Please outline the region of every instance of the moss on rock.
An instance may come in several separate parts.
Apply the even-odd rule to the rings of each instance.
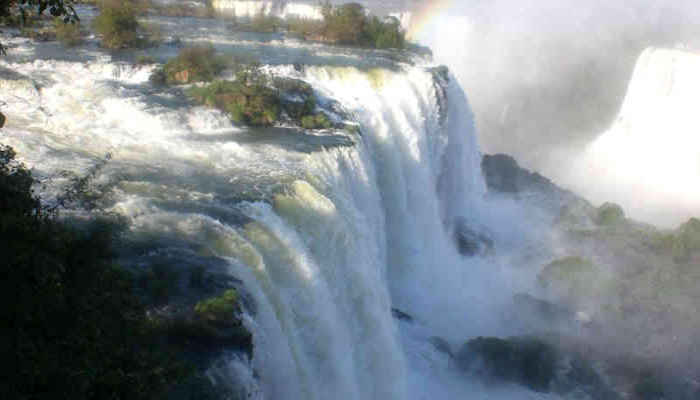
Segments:
[[[238,298],[238,294],[235,289],[229,289],[220,295],[197,303],[194,309],[197,315],[207,320],[221,322],[229,321],[234,317],[234,313],[239,310]]]

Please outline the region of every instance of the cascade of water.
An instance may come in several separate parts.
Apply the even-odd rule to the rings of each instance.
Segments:
[[[572,181],[577,190],[597,202],[612,201],[619,202],[632,217],[667,226],[675,226],[685,221],[700,210],[700,193],[691,182],[696,182],[700,176],[700,138],[696,133],[700,123],[700,117],[694,107],[700,86],[697,70],[700,66],[700,56],[692,52],[680,50],[650,48],[644,51],[639,57],[618,117],[610,129],[591,144],[574,169]]]
[[[72,163],[83,169],[90,159],[110,151],[115,155],[103,178],[116,180],[112,210],[128,218],[133,236],[144,235],[158,247],[152,256],[176,254],[191,258],[216,256],[229,262],[231,273],[243,281],[255,304],[245,322],[254,333],[254,373],[242,377],[240,360],[232,362],[231,373],[246,381],[259,374],[262,397],[272,399],[390,399],[453,398],[470,390],[427,341],[428,336],[439,335],[456,344],[476,333],[493,333],[485,291],[498,292],[479,261],[460,257],[450,229],[456,217],[478,222],[479,201],[485,191],[471,113],[464,94],[452,76],[419,65],[400,71],[381,69],[365,71],[350,67],[309,67],[298,73],[291,67],[277,67],[277,72],[304,79],[328,102],[334,100],[362,126],[354,147],[334,148],[308,154],[275,143],[257,142],[242,128],[231,128],[228,119],[219,112],[191,106],[167,93],[155,95],[143,85],[150,70],[102,61],[89,64],[41,61],[11,65],[30,79],[47,82],[39,91],[20,84],[7,101],[12,118],[4,139],[26,155],[25,160],[50,175]],[[401,327],[392,316],[391,307],[406,311],[425,328],[417,329]],[[472,320],[481,320],[478,331]]]

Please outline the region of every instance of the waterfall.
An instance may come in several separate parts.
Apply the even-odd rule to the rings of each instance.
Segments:
[[[597,202],[612,201],[619,202],[632,217],[666,226],[676,226],[697,213],[700,208],[700,193],[692,183],[700,180],[700,139],[696,132],[700,124],[700,117],[695,109],[700,83],[697,72],[700,67],[700,56],[693,52],[676,49],[663,49],[649,48],[642,53],[638,60],[618,117],[611,127],[590,145],[575,167],[572,182],[576,182],[576,189]],[[591,182],[592,175],[598,177],[595,183]]]
[[[511,292],[502,288],[498,265],[459,255],[453,233],[456,220],[479,227],[485,191],[473,118],[466,96],[454,77],[444,69],[421,64],[375,69],[329,66],[267,66],[268,71],[310,82],[325,110],[334,109],[360,126],[360,134],[344,133],[355,145],[304,152],[291,139],[270,137],[271,133],[232,125],[222,112],[190,104],[174,90],[157,91],[146,82],[153,67],[133,66],[102,57],[86,63],[50,60],[27,62],[0,61],[21,76],[1,81],[3,109],[10,119],[2,137],[41,178],[60,176],[61,169],[84,170],[109,151],[113,158],[97,179],[111,187],[107,210],[124,216],[132,240],[148,245],[148,251],[132,255],[141,264],[155,260],[224,263],[229,274],[240,280],[253,301],[244,321],[253,334],[254,356],[250,366],[234,358],[228,371],[263,399],[449,399],[476,393],[511,399],[513,388],[482,388],[449,365],[448,355],[435,349],[429,338],[437,335],[456,347],[475,334],[500,334],[493,303],[510,297]],[[399,321],[391,315],[394,307],[412,316],[413,323]],[[535,396],[523,390],[515,398]]]
[[[236,17],[251,18],[261,14],[268,16],[273,16],[281,18],[286,18],[291,17],[315,20],[320,20],[323,18],[320,7],[317,3],[300,1],[296,2],[291,2],[284,0],[212,0],[212,6],[215,10],[223,15],[235,15]]]

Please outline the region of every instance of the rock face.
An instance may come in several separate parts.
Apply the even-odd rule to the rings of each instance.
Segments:
[[[537,339],[522,337],[518,338],[502,339],[491,337],[478,337],[467,342],[458,352],[456,358],[458,366],[462,369],[485,377],[490,380],[499,380],[517,383],[536,391],[548,391],[556,373],[557,353],[553,347]]]
[[[482,162],[482,167],[488,188],[493,191],[508,193],[515,193],[533,190],[559,190],[548,179],[537,173],[533,173],[520,167],[514,158],[505,154],[497,154],[493,155],[484,155]]]
[[[621,398],[606,382],[590,361],[581,352],[562,338],[553,337],[547,340],[529,336],[521,336],[504,339],[491,337],[478,337],[465,343],[455,357],[458,367],[464,371],[483,378],[488,382],[509,382],[521,385],[538,392],[553,392],[567,398],[598,400],[617,400]]]

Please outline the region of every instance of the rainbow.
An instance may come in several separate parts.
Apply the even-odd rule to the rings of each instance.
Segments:
[[[410,39],[416,39],[420,33],[424,31],[428,27],[430,23],[437,15],[450,7],[455,0],[428,0],[419,6],[418,9],[413,12],[407,30],[407,37]]]

